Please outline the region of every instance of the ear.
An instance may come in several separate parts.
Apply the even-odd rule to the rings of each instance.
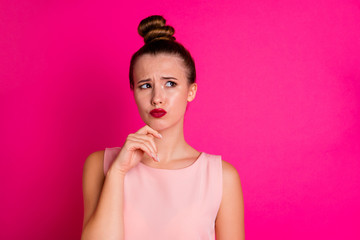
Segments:
[[[197,83],[192,83],[189,88],[187,101],[189,102],[193,101],[196,95],[197,89]]]

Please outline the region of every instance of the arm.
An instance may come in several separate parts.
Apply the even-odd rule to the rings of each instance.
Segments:
[[[157,162],[157,150],[153,137],[162,138],[158,132],[146,125],[134,133],[128,135],[126,140],[118,155],[111,165],[104,179],[103,166],[104,160],[104,151],[98,151],[89,155],[85,162],[83,170],[83,186],[84,208],[84,219],[82,235],[82,240],[97,240],[101,239],[112,240],[114,239],[119,240],[124,240],[124,181],[126,173],[140,162],[145,152]]]
[[[89,155],[85,162],[83,170],[83,187],[84,209],[84,219],[81,240],[104,239],[123,239],[123,204],[124,182],[124,174],[111,168],[109,170],[104,179],[103,166],[104,151],[98,151]]]
[[[222,161],[223,173],[223,194],[220,206],[215,223],[215,227],[216,237],[217,240],[245,240],[244,223],[244,206],[242,190],[241,185],[240,178],[236,169],[229,162]]]

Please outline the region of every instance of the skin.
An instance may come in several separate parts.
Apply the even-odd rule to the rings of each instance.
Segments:
[[[141,117],[144,122],[163,136],[164,139],[154,138],[160,160],[159,164],[158,162],[142,160],[149,165],[160,168],[179,168],[187,166],[197,159],[199,152],[194,149],[185,141],[183,131],[184,114],[186,110],[187,104],[195,99],[197,88],[197,83],[189,84],[186,77],[187,71],[180,57],[164,54],[157,55],[143,55],[137,62],[134,69],[134,97]],[[244,210],[243,197],[240,179],[237,170],[229,163],[223,160],[223,196],[219,211],[216,220],[216,236],[218,240],[244,239]],[[168,113],[161,118],[155,118],[151,116],[149,112],[155,108],[163,108]]]
[[[174,56],[162,54],[156,55],[144,55],[139,58],[134,67],[134,98],[138,108],[139,113],[143,121],[149,126],[161,134],[163,139],[154,138],[154,142],[156,146],[158,156],[161,162],[154,162],[145,155],[143,162],[154,167],[161,168],[181,168],[181,165],[190,165],[192,161],[196,160],[200,153],[189,145],[184,139],[183,128],[184,116],[188,102],[193,101],[196,95],[197,87],[196,83],[189,85],[186,76],[186,70],[183,66],[182,59]],[[150,111],[156,108],[162,108],[168,113],[160,118],[155,118],[150,115]]]
[[[104,151],[98,151],[89,155],[84,165],[83,176],[84,206],[84,218],[82,239],[123,239],[123,201],[123,183],[124,177],[129,170],[140,162],[155,168],[177,169],[189,166],[199,157],[200,152],[193,148],[184,140],[183,125],[187,104],[195,99],[197,88],[197,83],[189,84],[186,77],[187,70],[184,66],[181,58],[173,55],[164,54],[152,55],[147,54],[139,57],[134,67],[134,96],[141,118],[147,124],[135,133],[129,134],[119,154],[104,177],[103,166]],[[245,239],[244,226],[244,208],[243,197],[240,179],[236,168],[222,159],[223,183],[222,199],[215,223],[216,240],[235,240]],[[161,108],[167,111],[166,115],[161,118],[153,118],[149,113],[154,108]],[[108,218],[114,219],[109,223]],[[155,160],[157,155],[160,161]]]

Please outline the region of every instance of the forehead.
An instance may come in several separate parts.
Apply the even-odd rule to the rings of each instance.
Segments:
[[[134,70],[133,72],[134,76],[134,80],[139,80],[143,78],[154,77],[166,75],[176,77],[179,79],[186,77],[186,69],[184,66],[183,60],[179,57],[174,55],[166,54],[158,54],[156,55],[146,54],[139,57],[136,62],[134,66]]]

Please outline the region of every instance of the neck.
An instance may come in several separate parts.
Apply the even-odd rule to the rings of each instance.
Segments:
[[[172,126],[168,128],[159,131],[163,138],[162,139],[154,138],[155,143],[158,151],[158,155],[160,159],[160,163],[168,163],[175,159],[183,158],[186,151],[190,147],[184,139],[183,126],[184,119],[182,118],[179,122]]]

